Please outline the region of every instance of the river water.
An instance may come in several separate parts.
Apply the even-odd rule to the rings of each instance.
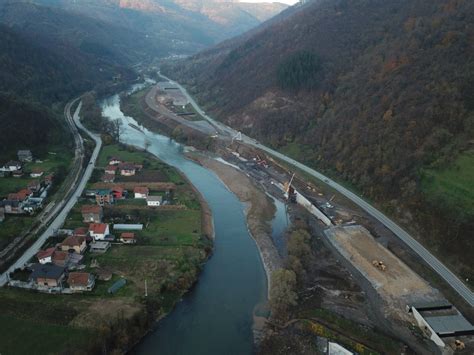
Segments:
[[[256,244],[248,232],[243,205],[234,194],[230,192],[214,173],[185,158],[183,146],[167,137],[149,131],[144,128],[142,133],[128,124],[140,125],[133,119],[125,116],[120,109],[120,98],[116,95],[103,101],[102,106],[103,115],[111,119],[120,119],[123,123],[123,132],[120,140],[127,144],[144,147],[147,140],[148,151],[167,163],[181,170],[201,193],[212,210],[215,228],[214,254],[206,264],[195,287],[191,290],[167,317],[160,321],[155,330],[149,333],[132,352],[138,354],[251,354],[253,349],[253,313],[256,306],[266,302],[267,280]],[[280,208],[274,219],[284,218],[284,221],[273,221],[272,225],[280,227],[287,221]]]

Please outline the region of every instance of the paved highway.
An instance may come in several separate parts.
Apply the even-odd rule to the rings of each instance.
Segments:
[[[420,257],[440,276],[472,307],[474,307],[474,293],[455,275],[442,263],[417,241],[412,237],[408,233],[380,211],[352,192],[326,176],[311,168],[293,159],[259,143],[255,140],[247,136],[242,135],[243,142],[262,150],[292,165],[301,170],[322,181],[352,201],[388,228]],[[187,98],[197,112],[212,124],[220,129],[220,134],[229,135],[234,138],[238,132],[231,128],[209,117],[205,113],[188,93],[184,87],[160,73],[157,73],[163,78],[169,81],[177,86]]]
[[[79,181],[80,174],[77,174],[71,188],[71,194],[65,195],[70,197],[56,205],[50,216],[56,216],[52,222],[42,234],[28,250],[4,273],[0,275],[0,286],[4,286],[8,280],[8,274],[18,268],[22,267],[36,254],[47,239],[58,229],[62,226],[69,212],[73,207],[82,193],[91,175],[101,148],[102,142],[99,136],[87,130],[82,124],[79,119],[79,114],[81,107],[81,102],[74,113],[74,117],[71,116],[70,111],[71,107],[78,99],[67,104],[65,111],[65,117],[74,135],[76,144],[76,154],[83,154],[83,140],[79,133],[78,128],[85,132],[95,141],[96,145],[91,157],[90,161]]]

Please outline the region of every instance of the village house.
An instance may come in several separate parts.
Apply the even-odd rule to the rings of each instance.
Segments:
[[[135,165],[128,163],[124,163],[119,165],[120,173],[120,175],[125,176],[134,176],[136,173],[136,169]]]
[[[97,205],[84,205],[81,209],[82,217],[84,222],[89,223],[91,222],[96,223],[100,223],[102,222],[103,214],[103,209],[101,206]]]
[[[113,183],[115,180],[115,174],[113,174],[105,173],[102,177],[102,182],[107,183]]]
[[[82,227],[77,227],[79,228],[75,228],[73,232],[73,236],[80,237],[84,237],[85,239],[88,235],[88,228]]]
[[[116,157],[112,157],[111,159],[110,157],[109,164],[110,165],[117,165],[122,163],[122,160],[121,159]]]
[[[162,196],[148,196],[147,199],[147,206],[152,207],[157,207],[161,205],[162,203]]]
[[[117,171],[118,167],[117,165],[108,165],[105,169],[105,173],[108,174],[115,175],[116,171]]]
[[[53,247],[49,248],[48,249],[39,251],[36,255],[38,260],[40,264],[44,264],[51,263],[52,261],[52,257],[56,249]]]
[[[45,176],[44,180],[45,184],[50,185],[52,184],[54,178],[54,174],[50,174],[46,176]]]
[[[123,243],[126,244],[135,244],[136,242],[135,233],[127,232],[123,232],[125,233],[122,233],[119,240]]]
[[[66,267],[68,264],[70,254],[71,255],[73,255],[68,252],[64,251],[57,251],[57,250],[53,253],[52,258],[52,263],[56,265],[62,267]]]
[[[138,186],[134,188],[134,198],[137,199],[145,199],[147,198],[149,194],[149,190],[148,187],[144,187]]]
[[[32,196],[32,192],[26,189],[22,189],[24,190],[21,190],[17,193],[12,193],[8,194],[7,199],[8,200],[13,201],[17,201],[22,202],[26,200],[31,194]]]
[[[33,192],[37,192],[41,189],[41,185],[39,180],[34,180],[28,183],[28,189]]]
[[[92,242],[90,245],[90,252],[93,253],[105,253],[111,246],[112,245],[108,242],[104,241],[99,241],[95,242]]]
[[[36,178],[41,177],[44,173],[44,171],[40,169],[33,169],[31,173],[30,172],[30,176],[33,178]]]
[[[65,278],[65,268],[50,263],[48,264],[34,264],[32,267],[32,273],[29,279],[39,286],[46,286],[50,288],[57,287],[62,287],[62,283]]]
[[[126,192],[126,191],[123,187],[119,186],[115,186],[111,188],[114,199],[121,199],[125,198]]]
[[[5,214],[23,214],[24,212],[22,208],[22,203],[18,200],[12,200],[8,199],[6,200],[0,201],[0,206],[4,207]]]
[[[14,172],[21,171],[22,167],[22,165],[20,162],[16,161],[9,161],[9,162],[4,165],[4,166],[0,168],[0,170],[7,172]]]
[[[19,150],[17,153],[18,158],[20,162],[32,162],[33,160],[33,156],[30,150]]]
[[[104,240],[105,237],[110,234],[109,227],[109,225],[104,223],[93,223],[89,225],[89,235],[97,241],[98,240]]]
[[[95,282],[95,278],[92,274],[84,272],[71,272],[68,277],[67,282],[71,290],[75,292],[90,291],[94,288]]]
[[[114,200],[112,193],[110,189],[100,189],[96,191],[95,195],[96,201],[99,206],[103,206],[106,204],[111,204],[115,201]]]
[[[62,251],[69,252],[74,252],[80,254],[85,250],[87,246],[86,242],[86,238],[77,236],[69,236],[60,244],[60,248]]]

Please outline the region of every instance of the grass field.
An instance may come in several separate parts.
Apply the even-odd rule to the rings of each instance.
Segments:
[[[422,184],[423,192],[428,195],[445,201],[450,206],[456,206],[474,212],[474,152],[467,152],[460,155],[450,167],[439,170],[426,170],[423,175]]]
[[[30,227],[34,219],[33,217],[21,216],[22,217],[16,216],[8,216],[0,225],[0,249],[4,248],[7,244],[17,237],[21,235],[26,229]]]

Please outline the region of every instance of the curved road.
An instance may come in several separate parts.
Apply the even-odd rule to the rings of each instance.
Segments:
[[[81,154],[82,158],[80,160],[82,165],[84,152],[83,145],[83,140],[79,133],[79,129],[83,130],[95,141],[96,145],[91,157],[90,161],[85,170],[79,182],[78,181],[80,174],[78,173],[66,196],[70,198],[55,206],[54,210],[50,212],[50,216],[56,216],[52,222],[48,227],[34,243],[31,247],[26,250],[25,252],[7,271],[0,275],[0,286],[4,286],[8,281],[8,274],[18,268],[22,267],[36,254],[47,239],[58,229],[62,226],[69,212],[73,207],[82,193],[91,175],[101,148],[102,142],[99,136],[87,130],[82,124],[79,119],[79,114],[82,103],[80,103],[75,112],[72,118],[70,111],[73,104],[80,99],[75,99],[66,105],[65,112],[65,117],[75,138],[76,146],[76,157]]]
[[[262,150],[288,163],[322,181],[355,203],[361,208],[384,225],[416,253],[420,257],[441,277],[472,307],[474,307],[474,293],[455,275],[441,262],[417,241],[412,237],[408,233],[380,211],[352,192],[326,176],[311,168],[293,159],[259,143],[255,140],[242,134],[242,138],[243,142]],[[219,128],[222,134],[233,137],[237,135],[237,131],[209,117],[205,113],[188,93],[184,87],[160,73],[157,73],[163,78],[174,84],[179,88],[199,114],[213,125]]]

